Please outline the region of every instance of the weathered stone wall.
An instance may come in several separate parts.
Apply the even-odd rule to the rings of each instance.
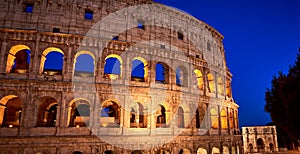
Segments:
[[[118,153],[130,153],[135,149],[147,149],[144,153],[157,153],[163,150],[173,153],[178,153],[183,149],[195,154],[200,148],[209,153],[237,153],[241,152],[241,142],[238,126],[238,106],[233,100],[231,92],[231,74],[226,65],[222,41],[223,36],[208,25],[190,16],[157,3],[156,9],[147,6],[138,13],[142,16],[152,11],[152,16],[145,17],[125,15],[122,19],[105,23],[107,27],[95,32],[103,35],[95,37],[89,35],[97,26],[90,28],[97,22],[120,9],[139,4],[154,4],[150,1],[64,1],[60,0],[40,1],[2,1],[0,13],[0,44],[1,50],[0,59],[0,121],[2,126],[0,130],[0,152],[5,153],[71,153],[75,151],[86,153],[101,153],[107,150],[112,150]],[[100,113],[105,103],[112,100],[118,104],[120,111],[119,126],[115,128],[108,128],[102,126]],[[75,127],[70,125],[72,106],[78,101],[84,101],[89,105],[88,127]],[[60,74],[56,72],[45,72],[44,67],[46,55],[54,50],[63,54],[63,66]],[[145,128],[132,127],[130,123],[132,102],[138,102],[144,106],[144,112],[152,114],[145,115]],[[93,74],[76,74],[74,68],[78,55],[87,54],[93,56],[94,70]],[[104,71],[106,57],[117,54],[122,59],[121,72],[116,79],[110,78]],[[50,109],[41,109],[51,103],[57,104],[55,126],[42,127],[38,125],[40,113]],[[6,111],[14,98],[18,98],[22,103],[17,124],[4,125]],[[144,81],[133,80],[131,74],[132,60],[141,56],[147,63],[147,69]],[[13,68],[14,61],[17,57],[17,53],[23,50],[30,50],[30,62],[27,70]],[[158,62],[165,62],[169,68],[166,74],[166,82],[157,82],[155,78],[156,66]],[[157,128],[157,105],[164,105],[167,124],[164,128]],[[184,68],[183,85],[176,83],[176,67]],[[179,128],[177,118],[177,112],[180,106],[183,110],[184,128]],[[93,11],[93,20],[84,20],[84,13],[86,9]],[[156,146],[161,138],[166,138],[176,136],[173,140],[160,146]],[[124,145],[123,136],[137,142],[128,143],[127,148],[121,148],[117,145]],[[116,32],[120,30],[118,40],[111,40],[115,33],[109,30],[117,24]],[[23,11],[26,4],[33,4],[33,13],[27,13]],[[100,136],[110,135],[115,144],[111,145]],[[137,21],[142,19],[145,25],[144,29],[136,28]],[[197,108],[200,112],[197,120],[194,112]],[[210,113],[211,109],[217,110],[215,116]],[[195,70],[201,71],[201,76],[195,75]],[[135,25],[124,29],[120,28],[131,24]],[[60,32],[53,32],[53,28],[59,28]],[[183,39],[178,38],[179,33],[183,34]],[[200,127],[196,126],[197,121],[201,122]],[[121,22],[126,18],[128,22]],[[160,18],[156,19],[159,14]]]

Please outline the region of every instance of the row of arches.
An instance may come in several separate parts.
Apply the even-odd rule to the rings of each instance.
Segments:
[[[234,154],[238,154],[239,152],[239,148],[238,146],[234,147],[236,146],[231,147],[231,151],[230,152],[229,147],[224,145],[223,147],[222,145],[222,152],[223,154],[227,154],[231,153]],[[179,150],[178,154],[192,154],[191,150],[190,150],[187,148],[183,148]],[[220,154],[221,152],[220,148],[216,147],[212,147],[211,150],[211,154]],[[160,149],[155,153],[160,154],[170,154],[173,153],[166,149]],[[197,150],[197,154],[208,154],[208,151],[204,148],[199,147]],[[129,153],[131,154],[146,154],[146,152],[142,150],[135,150],[131,152]],[[103,154],[117,154],[117,152],[113,150],[107,150],[103,152],[101,153]],[[73,151],[75,152],[71,152],[71,154],[84,154],[84,152],[80,151]],[[39,152],[35,154],[46,154],[46,152]]]
[[[181,106],[178,106],[177,111],[170,113],[163,104],[159,104],[157,108],[155,108],[155,113],[149,113],[149,111],[145,110],[145,106],[141,103],[137,102],[130,106],[129,110],[122,109],[120,103],[115,100],[107,100],[99,104],[99,109],[91,106],[89,100],[83,98],[79,98],[71,101],[67,107],[65,107],[67,118],[67,122],[66,126],[71,127],[88,127],[93,119],[98,119],[99,127],[120,127],[122,121],[128,122],[128,127],[133,128],[151,128],[149,117],[154,116],[155,123],[155,127],[170,127],[169,116],[175,116],[176,120],[176,127],[181,128],[187,128],[192,120],[188,118],[189,113],[185,113],[185,109]],[[221,129],[237,128],[237,112],[232,109],[223,108],[220,112],[220,114],[216,108],[210,108],[209,113],[208,113],[202,108],[197,108],[194,115],[195,121],[195,128],[201,128],[201,124],[204,120],[206,114],[210,115],[211,128],[215,129],[219,129],[219,121],[221,121]],[[40,98],[38,104],[34,110],[36,117],[35,127],[57,127],[57,120],[63,116],[59,113],[61,105],[55,98],[47,96]],[[23,104],[21,99],[15,95],[9,95],[4,97],[0,101],[0,125],[3,127],[19,127],[22,120]],[[99,112],[98,117],[94,117],[94,112]]]
[[[215,73],[204,73],[204,71],[199,69],[195,69],[192,76],[196,79],[190,84],[194,85],[202,91],[206,90],[211,93],[217,92],[221,95],[231,96],[230,82],[226,80],[224,76],[213,74]],[[188,69],[183,66],[178,66],[175,68],[170,67],[170,65],[163,62],[156,62],[154,70],[150,72],[155,72],[155,81],[164,84],[175,83],[179,86],[188,86],[189,74]],[[66,59],[62,50],[56,47],[49,47],[44,50],[40,58],[39,67],[39,74],[56,75],[62,75]],[[31,52],[29,47],[25,45],[14,45],[9,51],[6,66],[6,73],[28,73],[31,61]],[[83,50],[76,53],[73,58],[73,76],[88,77],[92,77],[96,76],[96,71],[101,71],[96,69],[96,58],[92,52]],[[103,77],[112,80],[119,79],[123,79],[125,65],[122,57],[116,54],[109,54],[104,58],[102,71]],[[132,81],[149,82],[149,74],[150,64],[144,57],[134,57],[131,61],[131,69],[130,78]],[[171,78],[173,71],[175,78]]]
[[[256,149],[253,145],[253,144],[250,143],[248,146],[247,152],[252,153],[257,152],[261,153],[268,152],[275,152],[275,147],[273,143],[268,143],[270,144],[266,146],[264,140],[262,138],[258,138],[256,141]]]

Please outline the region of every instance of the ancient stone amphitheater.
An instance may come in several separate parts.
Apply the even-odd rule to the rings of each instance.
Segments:
[[[222,41],[223,36],[213,28],[205,23],[183,12],[149,0],[0,0],[0,44],[1,48],[0,59],[0,154],[23,153],[29,154],[56,153],[66,154],[75,153],[131,153],[135,154],[144,153],[195,153],[199,154],[214,153],[241,153],[242,146],[240,133],[238,127],[238,105],[234,102],[231,92],[231,74],[226,66],[225,55]]]

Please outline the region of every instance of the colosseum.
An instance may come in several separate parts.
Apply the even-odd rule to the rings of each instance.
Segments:
[[[231,83],[232,75],[226,65],[223,37],[216,29],[186,13],[150,0],[0,0],[0,44],[1,48],[0,59],[1,63],[0,72],[0,154],[50,154],[54,153],[67,154],[94,154],[98,153],[151,154],[157,153],[162,154],[203,154],[212,153],[235,154],[242,153],[242,142],[238,124],[238,106],[232,98]]]

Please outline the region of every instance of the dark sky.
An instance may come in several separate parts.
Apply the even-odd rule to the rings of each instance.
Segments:
[[[273,75],[277,74],[280,70],[286,73],[290,64],[294,63],[300,42],[300,0],[189,0],[185,1],[181,0],[156,0],[156,1],[185,11],[212,26],[225,36],[224,43],[226,52],[227,64],[233,75],[233,80],[232,84],[233,90],[233,96],[239,107],[239,114],[240,126],[259,125],[264,125],[271,121],[269,114],[264,111],[264,96],[266,89],[270,87],[270,83]]]

